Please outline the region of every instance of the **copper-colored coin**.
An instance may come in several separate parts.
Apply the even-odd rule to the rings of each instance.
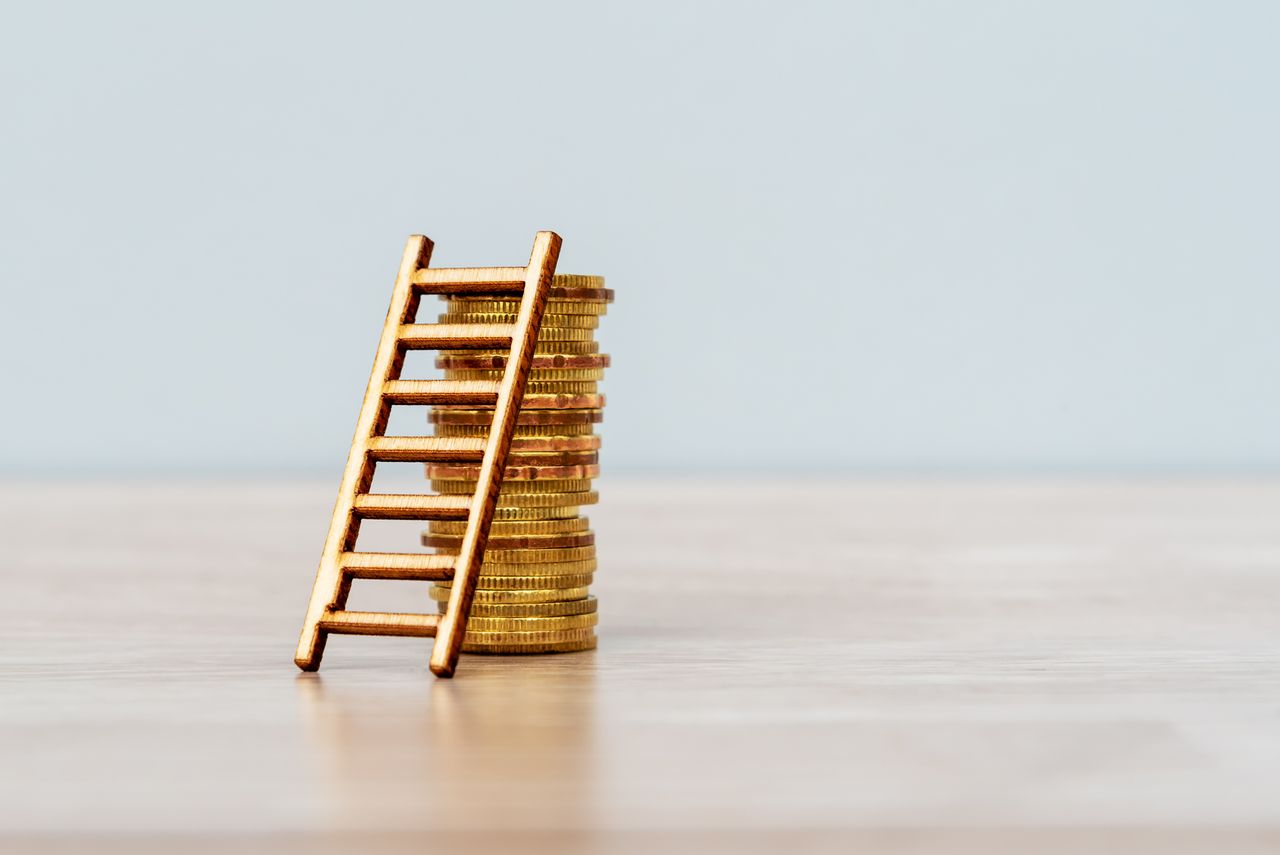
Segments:
[[[501,617],[505,618],[565,616],[597,613],[598,607],[596,597],[589,596],[578,600],[542,603],[484,604],[474,602],[469,617]],[[447,602],[437,602],[438,611],[443,614],[447,609]]]
[[[528,643],[514,644],[473,643],[465,640],[462,647],[464,653],[484,655],[532,655],[586,651],[596,649],[598,641],[593,633],[588,637],[573,641],[548,642],[532,644]]]
[[[568,465],[594,463],[599,463],[599,437],[586,437],[540,438],[552,441],[539,444],[536,440],[513,440],[513,446],[509,460],[514,465]],[[518,441],[522,447],[514,447]]]
[[[599,463],[599,451],[591,450],[537,451],[513,449],[508,461],[511,466],[559,466],[582,465]]]
[[[565,369],[600,370],[610,367],[611,357],[607,354],[592,353],[587,354],[557,353],[553,354],[534,355],[531,367],[533,371],[545,371]],[[436,360],[436,367],[444,369],[504,370],[508,356],[504,354],[485,356],[477,356],[474,352],[465,355],[453,356],[439,355]]]
[[[595,539],[594,532],[580,532],[576,533],[512,536],[489,536],[486,548],[505,550],[514,549],[539,549],[577,547],[594,545]],[[421,534],[421,541],[424,546],[455,550],[460,549],[463,536],[459,534],[435,534],[430,532]]]
[[[580,533],[589,531],[589,518],[580,516],[571,519],[499,522],[493,523],[490,530],[490,536],[539,536],[555,534]],[[424,534],[430,535],[439,534],[450,536],[461,536],[466,530],[468,522],[459,520],[451,521],[438,520],[429,522],[429,528]]]
[[[601,394],[526,394],[521,403],[521,417],[528,410],[561,409],[599,409],[605,407],[605,396]],[[457,406],[442,404],[437,404],[434,411],[443,412],[472,409],[467,405]]]
[[[522,408],[518,415],[517,426],[574,425],[600,423],[603,419],[602,409],[558,410],[527,410]],[[489,425],[492,421],[494,410],[442,408],[434,408],[428,413],[429,422],[436,424],[479,425]]]
[[[535,355],[590,355],[599,353],[599,342],[592,340],[539,340],[535,344]],[[439,351],[439,355],[451,357],[473,356],[485,358],[496,356],[509,356],[509,350],[492,348],[484,349],[447,349]]]
[[[577,464],[573,465],[508,465],[504,473],[504,485],[519,481],[525,481],[559,479],[591,479],[599,477],[600,469],[599,464]],[[427,477],[433,479],[478,479],[480,466],[443,464],[425,464]]]
[[[476,590],[473,600],[473,608],[480,606],[548,604],[566,602],[579,602],[588,596],[588,587],[584,586],[557,588],[540,588],[513,590]],[[434,585],[429,590],[429,597],[438,604],[438,608],[446,604],[450,596],[450,588]]]

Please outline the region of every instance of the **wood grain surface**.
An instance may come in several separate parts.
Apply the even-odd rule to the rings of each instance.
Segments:
[[[599,650],[534,658],[466,656],[455,681],[434,681],[424,664],[430,639],[334,637],[324,673],[300,674],[291,662],[298,610],[331,509],[333,480],[7,484],[0,491],[6,551],[4,624],[0,632],[0,851],[198,852],[503,851],[576,852],[1277,852],[1280,829],[1280,481],[965,481],[698,479],[627,480],[605,476],[591,514],[598,552]],[[355,611],[427,612],[422,585],[388,582],[352,592]],[[361,534],[363,552],[411,550],[423,525],[396,522]]]

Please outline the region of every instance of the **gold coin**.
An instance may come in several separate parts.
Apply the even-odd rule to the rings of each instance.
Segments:
[[[576,517],[571,519],[517,522],[493,523],[490,530],[490,536],[534,536],[586,532],[589,528],[589,517]],[[430,521],[428,530],[429,534],[454,535],[460,536],[466,531],[466,521]]]
[[[605,289],[605,277],[596,275],[570,274],[556,274],[553,279],[553,289],[571,288],[576,289]]]
[[[503,618],[550,617],[589,614],[596,613],[598,605],[595,596],[589,596],[578,600],[542,603],[486,604],[474,602],[470,614],[471,619],[478,617]],[[437,606],[442,614],[448,605],[444,602],[438,602]]]
[[[529,655],[586,651],[596,649],[598,642],[596,637],[593,635],[584,639],[572,641],[550,642],[535,644],[506,644],[470,643],[465,640],[461,648],[464,653],[483,655]]]
[[[598,615],[594,613],[556,616],[506,617],[491,617],[475,615],[474,609],[467,621],[467,635],[486,633],[518,633],[560,631],[590,628],[598,625]]]
[[[572,494],[591,490],[592,482],[588,477],[579,479],[556,479],[504,482],[499,493],[500,504],[504,497],[512,498],[531,494]],[[437,493],[453,495],[464,494],[474,494],[476,490],[476,480],[460,478],[430,478],[431,489]],[[550,504],[563,504],[566,502],[554,502]],[[424,464],[425,467],[433,464]]]
[[[529,577],[536,576],[543,577],[592,574],[597,568],[597,559],[593,557],[574,561],[552,562],[490,562],[486,560],[482,565],[480,571],[480,586],[491,587],[485,581],[492,578],[511,577]]]
[[[594,635],[594,627],[583,627],[585,628],[536,631],[472,631],[468,628],[464,639],[472,643],[495,644],[535,644],[555,642],[584,640]]]
[[[590,572],[596,568],[584,566],[596,560],[595,545],[574,547],[545,548],[486,549],[481,574],[498,575],[546,575],[558,573]],[[489,568],[495,566],[509,566],[517,568],[517,572],[495,572]],[[436,547],[437,554],[457,554],[446,547]],[[540,565],[536,570],[530,565]],[[544,568],[562,568],[557,570]]]
[[[504,472],[504,488],[508,487],[514,492],[526,492],[518,488],[518,484],[527,481],[555,481],[569,479],[593,479],[599,476],[600,468],[598,464],[538,465],[527,465],[517,459],[510,461]],[[478,479],[480,467],[463,464],[425,464],[427,476],[433,479],[463,479],[471,481]]]
[[[590,585],[593,580],[593,573],[549,576],[534,575],[516,576],[487,576],[482,574],[477,589],[482,590],[546,590],[558,588],[576,588]],[[451,588],[452,582],[440,582],[436,585],[442,588]],[[566,596],[560,599],[570,599]]]
[[[594,315],[571,314],[555,315],[547,313],[543,315],[538,338],[542,341],[544,332],[553,331],[580,330],[585,331],[596,330],[599,325],[599,317]],[[446,324],[515,324],[518,320],[518,314],[504,314],[473,312],[460,312],[450,311],[439,315],[439,323]],[[572,340],[558,338],[553,336],[546,340]],[[591,340],[589,335],[583,340]]]
[[[593,435],[594,427],[591,423],[566,425],[518,425],[513,435],[513,451],[537,447],[548,448],[558,447],[552,444],[568,437],[581,438],[578,444],[570,443],[558,445],[562,448],[599,448],[601,444],[600,438]],[[487,424],[445,424],[436,424],[435,435],[445,436],[488,437],[491,427]]]
[[[522,408],[517,417],[517,430],[522,426],[535,426],[543,427],[576,424],[594,424],[603,421],[603,412],[600,408],[568,410],[530,410]],[[494,410],[435,407],[428,412],[428,420],[434,424],[477,425],[491,425]],[[541,433],[554,433],[544,429]]]
[[[583,532],[514,536],[495,535],[491,530],[487,543],[487,549],[557,549],[590,546],[594,545],[595,537],[594,532]],[[424,532],[421,536],[422,546],[440,548],[446,551],[459,552],[463,539],[462,535],[447,535]]]
[[[536,345],[542,345],[581,342],[590,342],[594,344],[595,329],[576,326],[543,324],[540,328]],[[502,315],[463,315],[441,314],[438,319],[439,324],[515,323],[514,315],[510,320],[486,320],[510,317]],[[593,317],[591,316],[557,316],[561,317]],[[559,347],[551,349],[551,352],[559,352]]]
[[[476,299],[461,297],[450,299],[446,304],[445,312],[454,315],[473,313],[484,314],[507,314],[514,315],[518,313],[520,304],[519,300]],[[607,312],[608,303],[601,301],[553,300],[548,302],[545,314],[560,316],[571,315],[594,316],[604,316]]]
[[[576,384],[592,382],[593,388],[582,391],[595,391],[593,383],[604,379],[605,370],[597,369],[540,369],[531,370],[528,379],[530,383],[569,383]],[[456,380],[486,380],[497,381],[502,379],[506,372],[502,369],[468,369],[444,367],[445,379]]]
[[[479,605],[485,607],[514,605],[553,604],[580,601],[587,597],[589,588],[584,586],[557,588],[540,588],[516,590],[476,590],[473,600],[473,608]],[[450,588],[432,584],[428,595],[439,604],[447,604],[450,594]]]
[[[496,507],[494,514],[494,521],[502,521],[551,520],[572,518],[578,516],[579,510],[578,505],[570,504],[561,506],[509,507]]]
[[[557,396],[562,395],[594,395],[599,393],[598,383],[593,381],[531,381],[526,382],[525,395]],[[456,380],[463,379],[451,375],[455,372],[446,372],[446,380]],[[482,379],[496,379],[494,378],[478,378]]]
[[[551,548],[538,547],[486,549],[482,573],[487,572],[489,565],[512,564],[516,565],[539,564],[546,564],[550,565],[594,561],[596,557],[596,547],[592,545]],[[588,572],[585,568],[581,569],[573,568],[562,572]]]
[[[595,491],[585,491],[575,493],[521,493],[504,496],[500,494],[498,502],[498,510],[510,509],[529,510],[535,509],[542,510],[559,509],[565,511],[554,518],[564,518],[577,515],[579,507],[598,504],[600,495]],[[551,518],[545,516],[529,518]]]
[[[535,356],[553,357],[558,356],[590,356],[599,354],[599,342],[592,339],[544,339],[540,337],[535,343]],[[509,357],[510,349],[489,349],[451,349],[438,351],[439,355],[452,358],[463,357],[472,357],[491,358],[496,356]]]

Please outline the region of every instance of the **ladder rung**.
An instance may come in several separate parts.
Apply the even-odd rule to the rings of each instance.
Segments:
[[[477,437],[403,436],[383,436],[370,438],[368,448],[368,456],[375,461],[428,462],[439,461],[482,461],[487,442],[485,438]]]
[[[441,555],[359,552],[345,552],[340,557],[340,567],[350,578],[367,579],[386,579],[420,581],[443,581],[453,579],[455,557],[451,555]]]
[[[353,509],[358,517],[366,519],[449,520],[464,520],[468,518],[472,497],[468,495],[372,494],[363,494],[355,497]]]
[[[319,623],[319,628],[324,631],[341,634],[434,637],[441,616],[434,614],[381,613],[375,612],[333,611],[326,613]]]
[[[514,324],[463,324],[408,324],[400,326],[398,338],[403,346],[410,349],[457,349],[480,348],[509,348],[514,334]]]
[[[500,383],[496,381],[422,380],[396,380],[386,382],[383,387],[383,398],[391,404],[472,404],[484,406],[496,405]]]
[[[523,267],[500,267],[496,268],[426,268],[416,271],[412,278],[413,283],[420,291],[431,294],[474,293],[518,293],[523,291],[528,271]]]

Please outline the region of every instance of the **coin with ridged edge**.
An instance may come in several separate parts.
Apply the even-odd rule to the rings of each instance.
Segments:
[[[473,612],[469,617],[467,623],[467,634],[525,632],[544,632],[583,629],[596,626],[598,622],[598,615],[594,613],[560,616],[506,617],[490,617],[477,615]]]
[[[499,507],[495,509],[494,521],[521,521],[566,519],[576,517],[579,512],[579,506],[575,504],[568,504],[557,506],[511,507]]]
[[[563,534],[548,534],[533,536],[502,536],[494,535],[491,530],[487,543],[487,549],[509,550],[514,549],[547,549],[589,546],[594,545],[595,537],[594,532],[583,532]],[[424,533],[420,536],[422,545],[429,547],[438,547],[447,551],[459,551],[463,539],[463,535],[444,535]]]
[[[587,559],[559,562],[490,562],[486,560],[482,565],[480,571],[480,586],[485,587],[498,587],[494,585],[489,585],[486,580],[508,577],[528,577],[539,576],[544,577],[568,575],[583,575],[592,574],[597,568],[597,559],[593,557]]]
[[[589,614],[597,612],[598,604],[594,595],[577,600],[540,603],[492,604],[473,603],[470,618],[483,617],[513,618],[534,617],[550,617]],[[447,608],[447,602],[435,603],[442,614]]]
[[[602,422],[604,412],[599,408],[588,409],[555,409],[540,411],[521,410],[517,417],[517,426],[549,426],[581,424],[586,425]],[[447,409],[437,408],[430,411],[427,419],[434,424],[477,425],[488,427],[493,420],[493,410],[485,410],[453,408]]]
[[[548,479],[542,480],[504,482],[499,492],[499,498],[531,494],[575,494],[589,491],[592,485],[591,478],[579,479]],[[476,489],[476,479],[450,478],[431,478],[430,483],[432,491],[442,494],[473,494]]]
[[[599,353],[599,343],[593,340],[539,340],[535,345],[535,356],[552,357],[570,355],[594,355]],[[484,358],[501,357],[505,358],[509,356],[509,349],[477,348],[475,349],[447,349],[439,351],[438,356],[447,358],[456,357],[473,357]]]
[[[514,605],[551,604],[580,601],[588,597],[588,587],[583,585],[574,587],[495,590],[476,590],[473,600],[473,608],[477,605]],[[433,585],[429,590],[429,597],[442,606],[446,605],[450,595],[450,588]]]
[[[540,569],[535,570],[531,565],[542,567],[563,567],[562,573],[589,572],[594,569],[594,563],[589,567],[576,565],[585,565],[596,560],[595,545],[571,547],[547,548],[486,549],[481,574],[506,575],[525,575],[519,572],[503,573],[492,571],[490,567],[510,565],[527,569],[528,573],[548,574],[555,571]],[[447,547],[436,547],[436,554],[455,554]]]
[[[588,532],[590,525],[589,517],[576,516],[572,519],[493,523],[490,530],[490,536],[542,536],[556,534]],[[466,521],[429,521],[426,534],[461,535],[465,532],[467,525]]]
[[[527,381],[525,395],[553,396],[566,395],[594,395],[599,394],[599,383],[592,381]],[[446,379],[451,380],[459,378],[448,376],[451,372],[446,372]],[[499,382],[501,378],[494,378],[489,382]]]
[[[590,423],[576,424],[544,425],[518,425],[513,436],[513,449],[560,448],[601,448],[601,437],[594,435],[594,425]],[[490,432],[490,424],[437,424],[433,426],[435,436],[464,437],[487,437]]]
[[[527,575],[523,576],[487,576],[482,573],[477,586],[478,590],[543,590],[559,588],[577,588],[590,585],[593,580],[593,573],[550,576]],[[452,582],[440,582],[435,585],[442,588],[451,588]],[[562,599],[570,599],[566,596]]]
[[[583,640],[594,635],[594,627],[571,629],[535,631],[492,631],[472,631],[469,626],[464,639],[473,643],[502,644],[534,644],[552,642]]]
[[[520,299],[472,298],[459,296],[450,298],[445,305],[445,312],[452,314],[474,313],[493,314],[518,314]],[[560,315],[606,315],[609,303],[599,300],[561,300],[549,300],[545,310],[547,314]]]
[[[598,275],[575,274],[559,273],[554,276],[552,284],[553,291],[572,288],[583,289],[605,289],[605,277]],[[608,299],[612,300],[612,294],[610,290]]]
[[[539,334],[541,340],[544,331],[553,331],[557,333],[566,330],[575,330],[592,331],[599,327],[600,319],[597,315],[575,314],[556,315],[550,314],[543,314]],[[517,323],[519,315],[470,312],[455,312],[451,311],[439,315],[439,324],[499,324],[508,325]]]
[[[579,640],[570,641],[514,644],[495,644],[478,642],[474,643],[464,640],[462,651],[469,654],[488,655],[528,655],[578,652],[597,649],[598,639],[593,635]]]

